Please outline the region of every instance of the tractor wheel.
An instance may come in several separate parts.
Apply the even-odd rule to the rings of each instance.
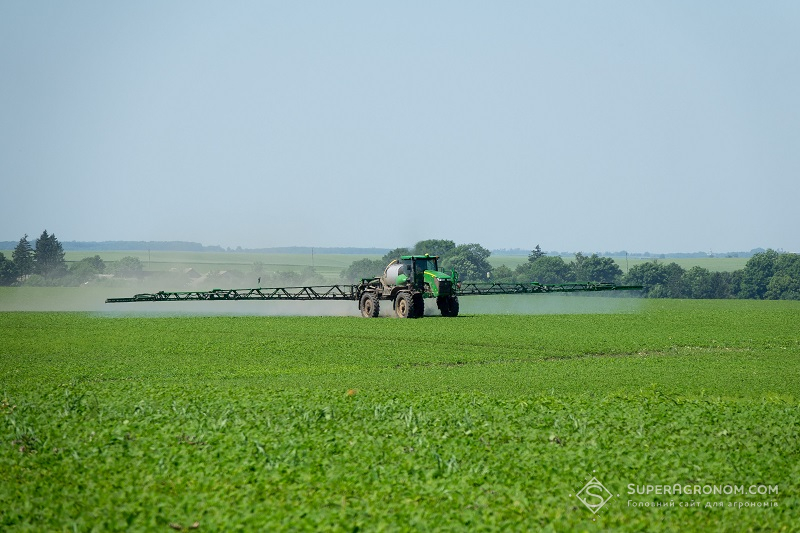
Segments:
[[[452,296],[448,297],[443,297],[439,303],[439,307],[444,317],[454,317],[458,316],[459,310],[459,304],[457,296]]]
[[[460,306],[459,305],[458,297],[457,296],[453,296],[451,297],[450,298],[450,314],[449,316],[453,317],[457,317],[459,313]]]
[[[373,293],[366,292],[361,297],[359,306],[362,316],[366,318],[373,318],[378,317],[380,310],[379,298]]]
[[[414,306],[411,294],[407,292],[402,292],[397,295],[395,302],[395,309],[396,313],[399,318],[414,318]]]
[[[415,294],[412,299],[414,315],[413,318],[422,318],[424,315],[424,300],[422,294]]]

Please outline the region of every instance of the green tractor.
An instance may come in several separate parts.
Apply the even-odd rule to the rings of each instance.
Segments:
[[[454,270],[449,274],[439,270],[438,263],[439,256],[419,255],[401,256],[399,260],[392,261],[385,269],[383,275],[377,278],[363,279],[357,288],[359,308],[363,317],[378,317],[380,310],[380,300],[391,301],[398,318],[421,318],[424,314],[424,298],[436,298],[437,307],[445,317],[456,317],[459,312],[459,304],[457,295],[458,277]]]

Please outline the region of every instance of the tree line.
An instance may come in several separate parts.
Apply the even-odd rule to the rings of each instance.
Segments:
[[[732,272],[717,272],[698,266],[685,269],[676,263],[666,263],[656,260],[632,266],[626,274],[612,258],[577,253],[572,261],[566,261],[560,256],[549,256],[537,245],[529,254],[528,261],[512,269],[504,265],[492,268],[488,261],[491,252],[478,244],[457,245],[451,240],[423,240],[409,248],[396,248],[379,260],[362,259],[354,262],[341,273],[343,281],[352,283],[379,275],[388,263],[402,255],[427,254],[440,256],[440,268],[446,271],[454,268],[462,281],[487,281],[517,283],[537,282],[544,284],[553,284],[573,282],[601,282],[643,286],[642,295],[651,298],[727,299],[731,298],[800,300],[800,254],[778,252],[770,249],[754,254],[747,262],[744,269]]]
[[[635,265],[626,274],[612,258],[578,253],[569,262],[560,256],[549,256],[536,244],[526,262],[512,269],[504,265],[493,268],[488,259],[492,252],[477,243],[457,245],[453,240],[430,239],[417,242],[414,246],[394,248],[378,260],[362,259],[355,261],[340,273],[344,283],[356,283],[362,279],[379,276],[391,261],[403,255],[435,255],[440,257],[440,268],[445,271],[455,270],[462,281],[487,281],[517,283],[538,282],[544,284],[575,282],[602,282],[643,286],[642,295],[651,298],[725,299],[730,298],[800,300],[800,255],[767,250],[753,255],[743,269],[732,272],[715,272],[699,266],[686,269],[675,263],[667,263],[656,260]],[[19,240],[9,260],[0,251],[0,285],[71,286],[80,285],[110,271],[120,277],[140,277],[143,272],[143,264],[136,257],[123,257],[109,270],[99,255],[84,258],[67,266],[63,248],[56,236],[45,231],[31,244],[26,235]],[[303,271],[294,282],[298,283],[313,278],[314,284],[323,282],[316,273]],[[267,283],[284,281],[271,278],[263,269],[254,269]]]
[[[63,247],[54,233],[50,234],[45,230],[31,245],[27,234],[20,239],[13,251],[10,260],[0,251],[0,285],[5,286],[21,284],[33,286],[76,286],[96,278],[107,271],[106,263],[98,255],[84,258],[68,266],[66,261]],[[143,271],[143,266],[137,257],[125,257],[116,263],[113,272],[118,275],[131,276],[135,277]]]
[[[782,253],[769,249],[755,254],[748,260],[743,269],[732,272],[713,272],[698,266],[693,267],[687,270],[674,263],[667,264],[656,262],[643,263],[632,267],[622,280],[626,283],[644,285],[643,295],[654,298],[676,298],[721,299],[731,298],[750,299],[800,300],[800,254]]]
[[[573,281],[619,282],[623,272],[612,258],[599,257],[595,254],[588,256],[578,253],[573,262],[566,262],[559,256],[547,256],[538,245],[529,255],[528,262],[512,270],[504,265],[493,268],[488,259],[491,254],[489,250],[478,244],[466,244],[458,245],[452,240],[429,239],[417,242],[412,248],[395,248],[378,260],[363,259],[356,261],[343,271],[341,276],[344,282],[355,283],[361,279],[374,277],[382,273],[387,264],[403,255],[434,255],[440,257],[440,268],[445,271],[456,270],[461,281],[487,281],[517,283],[535,281],[546,284],[563,283]]]

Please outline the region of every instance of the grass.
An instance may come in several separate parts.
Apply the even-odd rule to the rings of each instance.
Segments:
[[[800,307],[796,302],[638,300],[635,307],[611,299],[609,312],[527,315],[467,315],[454,319],[372,320],[350,317],[142,316],[118,313],[56,313],[8,312],[0,314],[0,527],[9,530],[167,530],[199,523],[199,530],[625,530],[791,530],[800,518],[797,480],[800,476],[800,341],[796,328]],[[778,486],[777,495],[629,495],[629,485]],[[574,495],[594,475],[614,494],[595,516]],[[584,299],[597,306],[606,299]]]

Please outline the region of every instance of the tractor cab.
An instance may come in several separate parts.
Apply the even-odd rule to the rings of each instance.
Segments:
[[[413,285],[421,288],[424,283],[425,279],[424,275],[426,271],[434,272],[438,272],[438,256],[430,256],[426,254],[421,256],[401,256],[399,263],[403,266],[403,270],[408,279],[412,280]]]
[[[411,280],[412,285],[418,290],[423,292],[425,297],[453,296],[453,286],[457,279],[455,272],[446,273],[439,270],[438,262],[439,256],[432,256],[427,255],[405,256],[401,256],[399,263],[406,278],[398,278],[398,284],[406,279]]]

